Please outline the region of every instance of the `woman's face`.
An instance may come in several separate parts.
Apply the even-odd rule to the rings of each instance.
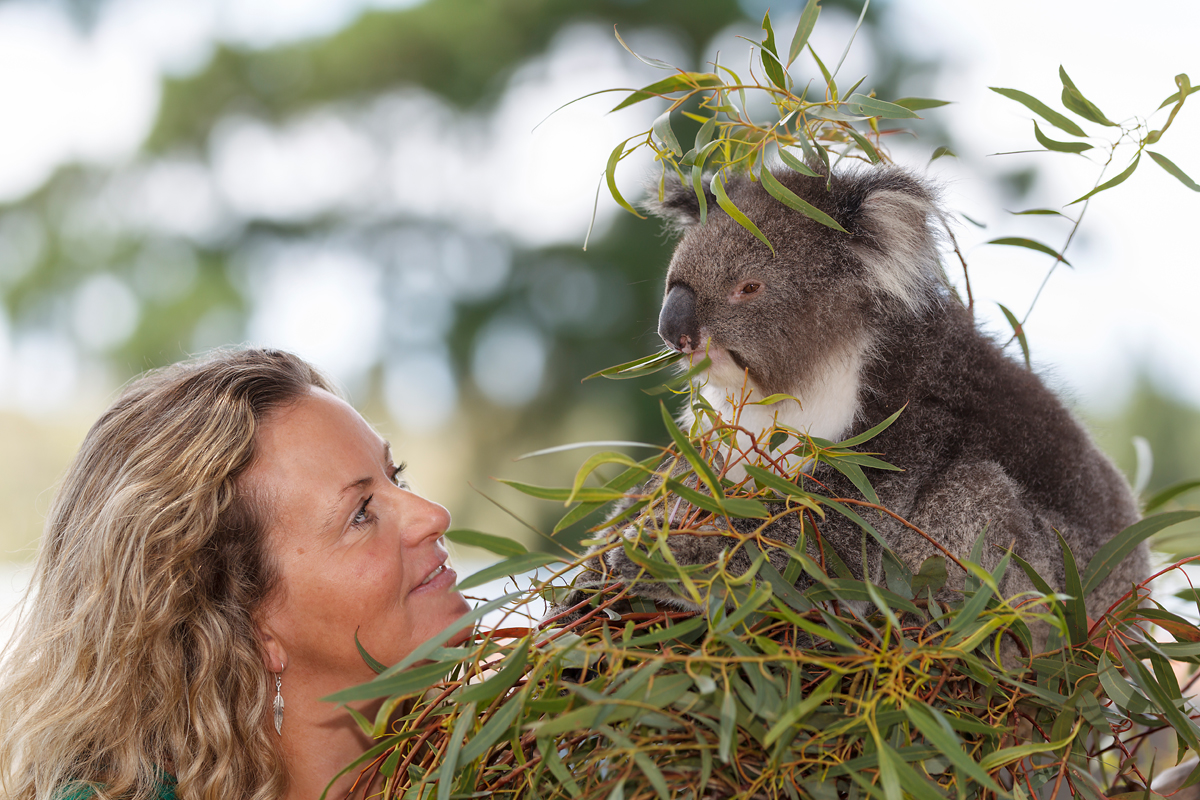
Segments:
[[[355,648],[355,633],[367,652],[387,665],[395,663],[468,610],[465,600],[453,589],[457,577],[448,564],[442,536],[451,522],[447,510],[409,491],[398,473],[389,448],[354,409],[328,392],[314,388],[302,400],[267,419],[257,435],[257,460],[245,477],[268,510],[267,548],[281,574],[281,584],[259,622],[268,656],[279,660],[269,668],[298,669],[315,680],[329,679],[346,687],[374,677]]]

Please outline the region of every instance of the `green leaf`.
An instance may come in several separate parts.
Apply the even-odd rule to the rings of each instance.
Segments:
[[[392,675],[384,674],[367,683],[339,691],[321,699],[328,702],[344,703],[399,695],[404,695],[422,691],[443,679],[453,669],[453,664],[437,662],[420,665]]]
[[[579,797],[581,793],[580,787],[559,757],[557,742],[550,738],[537,738],[537,744],[543,762],[561,785],[565,786],[570,794],[574,797]]]
[[[1038,591],[1045,595],[1052,595],[1056,594],[1052,587],[1044,580],[1040,574],[1036,572],[1032,565],[1014,552],[1012,557],[1022,569]]]
[[[1067,205],[1072,205],[1084,201],[1098,193],[1114,187],[1125,181],[1134,171],[1140,161],[1140,152],[1128,167],[1124,171],[1114,178],[1095,188]]]
[[[599,377],[620,380],[642,377],[660,371],[678,361],[685,356],[680,352],[672,350],[667,350],[636,359],[632,361],[606,368],[585,377],[584,381]]]
[[[1184,99],[1191,94],[1200,91],[1200,85],[1196,86],[1191,86],[1188,80],[1188,89],[1185,91],[1178,91],[1170,96],[1162,102],[1158,108],[1160,110],[1165,107],[1179,102],[1182,96]],[[1187,74],[1181,74],[1175,77],[1177,85],[1182,85],[1184,81],[1187,81]]]
[[[873,488],[860,467],[856,464],[850,463],[843,459],[833,458],[821,454],[818,460],[829,465],[848,478],[861,493],[868,502],[879,505],[879,500]]]
[[[1194,191],[1200,192],[1200,186],[1187,175],[1176,165],[1164,156],[1156,152],[1151,151],[1147,151],[1148,155],[1165,170],[1170,174],[1176,178],[1188,188]]]
[[[1085,131],[1068,117],[1052,109],[1040,101],[1028,94],[1018,90],[996,87],[988,87],[993,91],[1003,96],[1020,103],[1056,127],[1074,136],[1083,137],[1087,135]]]
[[[703,185],[703,167],[695,164],[691,169],[691,178],[693,189],[698,201],[700,215],[700,224],[705,226],[707,219],[707,205],[708,207],[707,194]]]
[[[712,142],[712,138],[716,128],[716,116],[708,118],[701,126],[697,132],[694,142],[694,147],[697,153],[703,152],[708,145]]]
[[[817,64],[820,70],[828,88],[829,94],[834,100],[838,100],[838,94],[837,85],[831,74],[822,61],[817,55],[811,44],[808,44],[809,51]]]
[[[604,488],[624,493],[653,473],[653,467],[661,460],[661,456],[655,455],[638,463],[635,467],[629,468],[605,484]],[[605,505],[610,501],[594,501],[586,503],[581,503],[562,517],[553,529],[552,534],[556,534],[567,527],[581,520]]]
[[[820,12],[820,0],[808,0],[802,13],[789,48],[789,57],[786,65],[790,67],[806,44],[814,28]]]
[[[720,515],[732,517],[766,519],[771,515],[761,503],[747,498],[725,498],[717,499],[697,491],[674,479],[669,479],[664,483],[668,489],[695,507]]]
[[[520,643],[517,648],[505,657],[502,665],[496,673],[484,681],[469,686],[457,696],[456,701],[460,703],[473,702],[489,702],[511,688],[523,674],[528,658],[530,640],[527,636]]]
[[[1084,142],[1062,142],[1048,138],[1041,131],[1034,119],[1035,137],[1040,144],[1048,150],[1059,152],[1064,152],[1078,154],[1084,152],[1093,148],[1093,146]]]
[[[462,750],[459,760],[464,765],[470,764],[484,755],[490,747],[507,734],[512,732],[513,724],[524,709],[524,704],[520,699],[514,698],[505,703],[492,715],[475,736],[470,739]]]
[[[850,50],[857,35],[863,24],[871,0],[863,0],[863,3],[858,20],[848,39],[842,54],[833,72],[835,76],[840,70]]]
[[[961,741],[949,724],[938,710],[921,703],[911,705],[903,709],[910,722],[919,730],[929,743],[933,745],[948,758],[960,773],[967,775],[998,796],[1002,796],[1006,793],[979,765],[976,761],[964,752]]]
[[[670,119],[670,109],[655,119],[652,125],[652,130],[669,150],[679,156],[683,156],[683,150],[671,126]]]
[[[760,173],[760,180],[764,189],[780,202],[821,224],[834,229],[843,233],[848,233],[836,220],[799,197],[779,181],[768,168],[764,167]],[[782,149],[780,153],[782,158]]]
[[[362,645],[358,637],[358,630],[356,629],[354,634],[355,644],[360,656],[367,665],[378,675],[386,670],[387,666],[370,655]]]
[[[707,622],[701,615],[680,622],[672,623],[650,633],[629,640],[625,645],[630,648],[637,648],[681,638],[706,626]]]
[[[1065,258],[1062,254],[1050,247],[1038,241],[1025,238],[1015,237],[1003,237],[991,240],[985,243],[990,244],[1021,247],[1037,251],[1054,257],[1068,266],[1073,266]]]
[[[863,581],[835,578],[827,578],[819,585],[806,590],[804,594],[806,598],[815,601],[834,599],[872,602],[872,598]],[[885,600],[891,608],[919,615],[923,614],[920,608],[910,601],[891,591],[878,586],[873,586],[874,592]]]
[[[946,101],[928,98],[905,97],[892,102],[896,105],[912,111],[917,111],[935,108],[950,104],[950,101]]]
[[[480,548],[501,556],[511,556],[518,555],[528,552],[527,548],[520,543],[509,538],[467,529],[448,530],[443,536],[448,540],[457,544]]]
[[[676,70],[676,68],[664,61],[657,59],[644,57],[631,49],[621,36],[615,25],[614,28],[614,35],[623,48],[635,58],[649,66],[655,67],[661,69]]]
[[[1147,500],[1143,509],[1143,514],[1148,514],[1160,508],[1168,502],[1185,493],[1200,487],[1200,480],[1187,480],[1172,485],[1163,489]]]
[[[762,743],[766,746],[770,746],[792,727],[803,721],[815,711],[832,693],[839,686],[841,679],[841,674],[835,673],[826,678],[821,684],[806,697],[798,703],[785,711],[778,720],[768,731]]]
[[[1177,708],[1170,697],[1161,687],[1150,673],[1119,637],[1113,637],[1119,651],[1128,655],[1122,657],[1122,665],[1135,683],[1150,700],[1157,706],[1156,712],[1162,715],[1178,735],[1195,753],[1200,753],[1200,730],[1192,720]]]
[[[349,713],[364,734],[369,737],[374,737],[375,733],[375,725],[361,713],[352,707],[344,706],[345,710]]]
[[[454,779],[458,771],[458,761],[464,738],[468,729],[475,723],[475,704],[467,704],[460,712],[455,724],[443,755],[437,783],[438,800],[450,800],[454,785]]]
[[[1027,368],[1031,368],[1031,360],[1029,347],[1023,327],[1012,311],[1002,304],[997,302],[997,304],[1011,326],[1021,348],[1024,360]]]
[[[822,177],[817,173],[781,146],[778,151],[778,155],[785,166],[801,174],[811,177]]]
[[[881,422],[866,431],[862,433],[836,443],[836,448],[846,448],[856,446],[871,440],[892,425],[901,414],[907,407],[907,403]]]
[[[866,153],[872,164],[880,164],[881,158],[876,149],[867,138],[852,128],[846,126],[845,130],[851,137],[863,152]]]
[[[583,484],[590,475],[601,466],[616,463],[628,468],[633,468],[638,465],[633,459],[621,453],[613,451],[602,451],[587,458],[577,471],[572,487],[572,496],[567,500],[568,504],[574,500],[574,494],[583,489]],[[502,555],[514,555],[518,553],[505,553]]]
[[[727,684],[722,702],[719,719],[719,757],[723,763],[729,764],[735,744],[736,722],[736,706],[731,688]]]
[[[525,494],[541,499],[557,501],[565,503],[570,501],[593,502],[606,502],[625,497],[625,492],[603,487],[585,487],[576,492],[569,488],[543,487],[500,478],[499,481]]]
[[[721,85],[722,81],[717,75],[709,73],[682,72],[646,86],[632,93],[611,110],[616,111],[651,98],[670,94],[678,91],[708,88],[714,88]]]
[[[1078,723],[1076,728],[1067,736],[1060,740],[1041,743],[1032,743],[1001,749],[987,754],[979,762],[981,767],[988,772],[1036,754],[1052,752],[1063,748],[1074,738],[1078,731]]]
[[[1011,214],[1017,216],[1029,215],[1060,216],[1070,220],[1071,218],[1056,210],[1050,209],[1031,209],[1017,212],[1008,212]]]
[[[1084,602],[1085,592],[1074,557],[1065,539],[1060,532],[1055,531],[1062,552],[1065,574],[1064,592],[1071,598],[1063,602],[1070,641],[1072,645],[1081,645],[1087,641],[1087,620]]]
[[[610,739],[619,747],[633,754],[633,760],[654,788],[660,800],[671,800],[671,795],[664,776],[651,759],[635,745],[632,741],[610,726],[601,726],[599,731]],[[618,800],[616,787],[609,796],[608,800]],[[621,796],[623,799],[624,791],[621,787]]]
[[[746,464],[745,469],[748,475],[753,478],[759,488],[771,488],[786,497],[809,498],[813,496],[799,488],[800,487],[777,474],[756,465]]]
[[[780,62],[776,48],[773,29],[770,20],[768,10],[764,16],[762,30],[766,32],[766,36],[762,41],[760,53],[761,62],[770,80],[780,89],[787,90],[785,72]]]
[[[736,206],[727,196],[720,171],[712,177],[710,184],[718,204],[731,218],[761,241],[770,249],[771,253],[775,255],[774,247],[767,238],[751,220],[742,212]]]
[[[1200,517],[1200,511],[1179,511],[1159,514],[1144,519],[1128,527],[1119,533],[1097,551],[1088,564],[1083,573],[1083,590],[1086,595],[1096,589],[1111,572],[1113,568],[1131,554],[1141,542],[1158,532],[1176,524]]]
[[[950,157],[957,158],[957,154],[950,148],[946,146],[940,146],[934,150],[930,158],[930,163],[942,157]]]
[[[524,553],[507,559],[477,572],[462,581],[455,587],[457,591],[463,591],[505,576],[521,574],[546,565],[563,561],[560,557],[544,553]]]
[[[664,426],[682,455],[709,489],[715,499],[719,500],[725,496],[720,480],[710,465],[695,448],[688,437],[677,425],[664,403],[660,402],[660,411]]]
[[[517,461],[553,454],[565,452],[573,450],[608,446],[637,447],[658,450],[662,451],[661,445],[629,440],[587,440],[542,449],[518,456],[512,460]]]
[[[646,219],[624,199],[616,185],[615,175],[616,167],[625,154],[625,145],[629,142],[629,138],[619,144],[611,153],[605,168],[605,178],[611,195],[620,206],[641,219]]]
[[[812,606],[795,587],[793,583],[786,580],[771,563],[769,559],[763,561],[759,569],[758,574],[771,588],[773,595],[782,600],[798,612],[804,613],[811,610]],[[743,546],[747,554],[753,561],[757,561],[761,553],[753,541],[746,541]]]
[[[852,94],[843,102],[850,107],[851,112],[884,119],[896,119],[919,118],[917,114],[908,108],[897,103],[888,102],[860,94]]]
[[[397,747],[385,760],[379,771],[386,777],[390,777],[394,774],[402,753],[401,748]]]
[[[754,519],[768,519],[770,514],[764,505],[758,501],[748,498],[726,497],[718,501],[720,513],[730,517]]]
[[[928,589],[931,594],[935,594],[945,585],[948,575],[945,557],[940,555],[927,557],[922,563],[917,573],[913,576],[912,585],[913,597],[920,597],[924,590]]]
[[[946,630],[950,632],[959,632],[960,634],[956,639],[957,643],[961,644],[975,634],[979,617],[983,612],[994,593],[989,585],[984,584],[979,587],[955,616]]]
[[[1085,97],[1078,89],[1066,73],[1064,68],[1060,65],[1059,75],[1063,85],[1062,102],[1067,109],[1090,121],[1107,126],[1116,127],[1117,123],[1113,122],[1106,117],[1101,110]]]

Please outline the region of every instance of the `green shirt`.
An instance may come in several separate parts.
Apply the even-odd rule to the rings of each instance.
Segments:
[[[59,800],[90,800],[95,797],[90,785],[75,785],[68,789],[60,796]],[[171,776],[164,774],[162,780],[157,788],[157,800],[178,800],[174,791],[175,781]]]

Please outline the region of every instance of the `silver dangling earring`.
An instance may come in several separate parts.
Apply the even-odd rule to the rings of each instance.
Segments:
[[[274,700],[274,724],[277,734],[281,736],[281,729],[283,720],[284,704],[284,700],[281,694],[281,675],[276,672],[276,696]]]

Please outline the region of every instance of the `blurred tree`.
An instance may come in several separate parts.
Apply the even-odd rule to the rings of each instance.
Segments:
[[[204,347],[249,339],[248,321],[264,301],[264,263],[333,247],[369,263],[385,300],[376,364],[355,399],[385,412],[389,405],[388,361],[413,346],[412,326],[441,307],[450,324],[439,345],[450,355],[459,407],[453,438],[464,450],[444,455],[457,471],[426,487],[455,506],[459,524],[479,524],[496,514],[485,502],[450,487],[518,471],[522,480],[556,472],[555,464],[513,467],[502,463],[521,451],[583,438],[658,438],[658,404],[629,383],[579,386],[583,375],[657,349],[655,324],[668,248],[655,223],[624,216],[584,252],[576,247],[516,248],[500,234],[479,234],[472,218],[452,227],[411,210],[379,210],[369,200],[275,217],[214,201],[215,141],[232,120],[273,128],[320,110],[352,127],[363,123],[356,110],[416,86],[477,121],[497,106],[514,72],[545,53],[560,31],[581,24],[667,32],[686,58],[683,68],[697,68],[716,35],[739,23],[751,36],[765,10],[749,0],[508,0],[480,3],[469,0],[433,0],[398,11],[372,11],[327,37],[258,50],[219,45],[207,65],[195,75],[165,79],[158,117],[139,160],[105,169],[66,166],[32,196],[0,208],[0,237],[24,230],[35,244],[0,269],[0,291],[14,331],[48,331],[74,340],[87,359],[106,364],[118,380]],[[478,371],[484,339],[507,319],[545,344],[539,391],[501,404],[467,377]],[[447,284],[453,247],[466,248],[467,263],[497,257],[502,283],[480,294],[419,295],[412,320],[403,319],[413,254],[396,243],[416,235],[433,248],[431,281]],[[871,48],[876,67],[870,81],[885,94],[919,93],[934,68],[873,32],[881,19],[873,6],[857,46]],[[517,497],[514,507],[537,520],[548,512]],[[798,14],[803,3],[793,0],[772,7],[773,15]],[[825,5],[858,16],[859,2],[828,0]],[[581,422],[580,408],[610,411],[593,414],[594,425]],[[504,204],[504,187],[479,188]],[[409,383],[405,391],[430,394],[433,388]]]

